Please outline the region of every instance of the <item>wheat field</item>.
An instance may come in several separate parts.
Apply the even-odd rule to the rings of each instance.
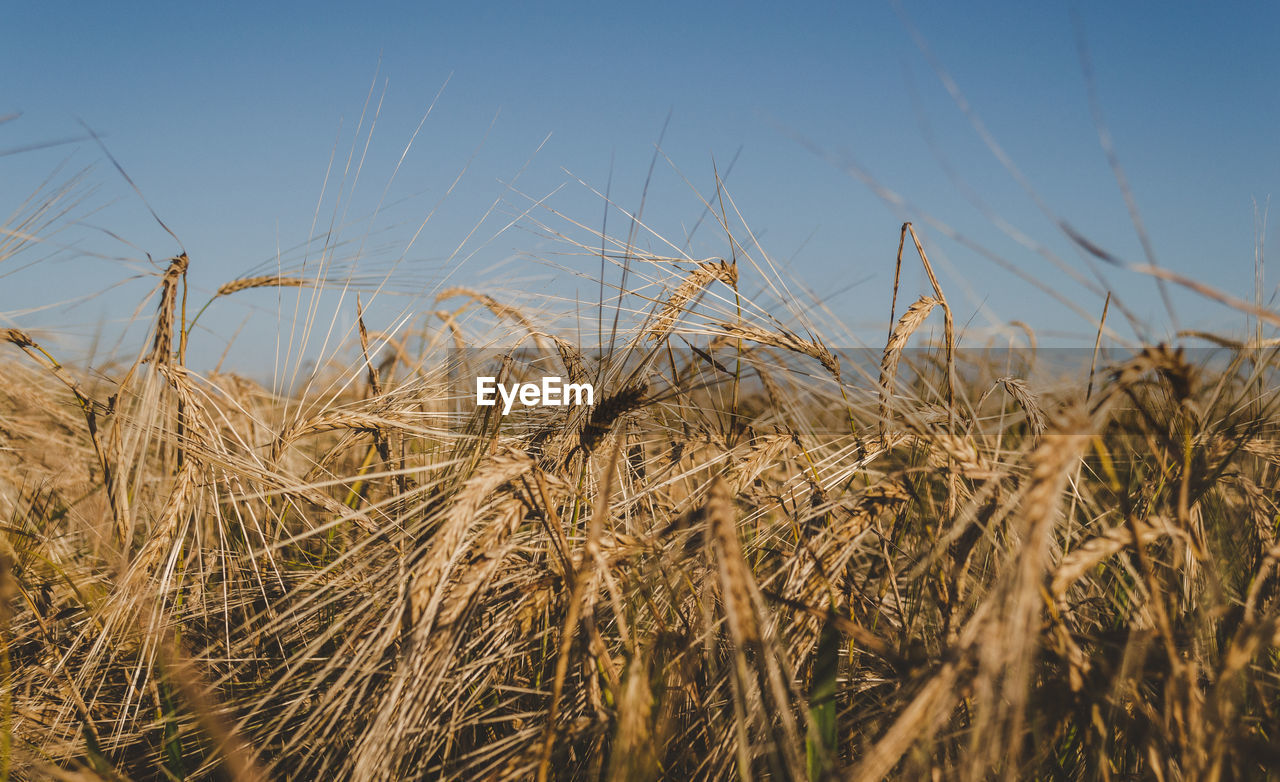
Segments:
[[[968,344],[913,227],[885,227],[886,258],[926,272],[926,290],[893,289],[883,349],[855,354],[793,315],[799,306],[760,249],[722,223],[730,250],[720,258],[656,257],[621,239],[581,247],[627,273],[590,318],[604,326],[590,343],[563,327],[562,301],[511,301],[495,290],[441,289],[436,304],[398,323],[377,322],[349,297],[342,306],[358,327],[317,367],[276,388],[237,368],[234,343],[214,371],[195,371],[187,345],[197,314],[186,280],[199,257],[169,259],[145,305],[146,335],[125,359],[88,368],[61,361],[55,336],[13,328],[0,331],[0,677],[0,773],[14,779],[1032,779],[1223,779],[1268,777],[1280,764],[1280,605],[1277,593],[1278,347],[1262,338],[1275,313],[1241,304],[1259,324],[1255,338],[1182,334],[1176,343],[1121,347],[1107,339],[1106,306],[1096,308],[1097,344],[1054,380],[1034,371],[1043,353],[1032,338],[998,351]],[[472,404],[465,386],[485,361],[507,378],[539,368],[596,385],[594,406],[500,412]],[[310,296],[330,280],[280,274],[226,280],[206,307],[254,294]],[[486,339],[481,323],[498,324],[507,342]]]

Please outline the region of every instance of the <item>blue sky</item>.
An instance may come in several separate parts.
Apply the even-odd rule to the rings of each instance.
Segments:
[[[645,207],[654,227],[679,244],[702,211],[681,176],[706,193],[736,155],[726,186],[768,252],[867,343],[883,334],[899,223],[908,217],[921,226],[958,317],[976,335],[1019,318],[1060,341],[1092,342],[1092,327],[1064,304],[930,227],[930,217],[979,242],[1081,309],[1097,312],[1102,300],[994,226],[975,199],[1087,275],[1087,264],[980,139],[931,64],[931,56],[949,75],[1047,207],[1118,256],[1141,262],[1144,254],[1098,140],[1073,31],[1073,7],[1091,55],[1100,106],[1161,264],[1246,298],[1254,296],[1254,199],[1262,206],[1280,181],[1277,9],[1271,4],[993,3],[847,3],[786,8],[774,3],[680,4],[448,4],[310,4],[7,4],[0,42],[0,116],[22,114],[0,126],[0,152],[83,134],[80,119],[93,128],[192,256],[191,281],[197,300],[308,237],[332,152],[345,160],[371,83],[382,108],[347,215],[366,217],[387,193],[377,225],[387,230],[365,244],[372,266],[399,253],[469,159],[466,173],[404,257],[404,287],[427,291],[446,274],[455,282],[594,297],[595,289],[525,253],[590,273],[599,267],[525,230],[497,231],[528,203],[505,187],[520,170],[520,190],[597,229],[606,210],[577,179],[610,193],[621,208],[636,209],[657,140],[679,171],[660,160]],[[90,331],[124,317],[155,281],[141,278],[72,308],[28,313],[32,306],[102,291],[178,250],[93,142],[82,141],[0,156],[0,214],[9,214],[59,164],[67,174],[91,165],[76,225],[0,267],[0,318],[8,325]],[[1138,275],[1107,268],[1107,281],[1157,338],[1173,329],[1153,282]],[[1183,292],[1173,293],[1179,327],[1241,331],[1245,318]],[[274,298],[211,310],[207,325],[225,339],[240,323],[248,305],[272,306]],[[909,203],[890,205],[848,171],[852,162]],[[723,237],[704,225],[693,243],[694,254],[726,254]],[[397,160],[442,85],[446,85],[393,181]],[[467,240],[471,228],[505,192],[505,204]],[[913,265],[903,295],[926,290]],[[336,181],[331,175],[321,223],[332,213]],[[466,264],[443,264],[460,244]],[[913,24],[930,52],[921,51],[904,19]],[[359,240],[365,223],[343,233]]]

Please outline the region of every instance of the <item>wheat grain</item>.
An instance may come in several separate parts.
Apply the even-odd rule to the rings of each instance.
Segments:
[[[937,299],[926,296],[922,296],[905,311],[891,333],[882,356],[879,379],[880,397],[880,431],[882,436],[886,434],[892,413],[892,401],[894,382],[896,378],[898,365],[903,351],[911,336],[939,303]]]
[[[819,362],[832,376],[838,382],[842,381],[839,361],[826,347],[816,340],[807,340],[785,331],[772,331],[747,323],[722,323],[717,327],[728,337],[750,340],[764,345],[768,345],[810,356]]]
[[[736,288],[738,279],[736,266],[723,260],[700,262],[695,270],[688,274],[682,282],[668,298],[650,326],[644,332],[645,337],[652,340],[658,340],[667,335],[688,304],[696,298],[708,284],[717,279],[732,288]]]
[[[215,291],[215,297],[228,296],[241,291],[260,288],[272,287],[276,288],[295,287],[304,287],[312,283],[309,279],[283,275],[262,275],[256,276],[239,278],[223,284]]]
[[[154,365],[168,364],[172,355],[172,342],[178,284],[180,280],[184,280],[188,265],[188,258],[185,252],[171,260],[161,281],[161,296],[156,318],[155,337],[150,359]]]
[[[1044,417],[1036,397],[1023,380],[1013,377],[1002,377],[998,381],[1015,401],[1022,407],[1030,432],[1037,437],[1044,433],[1046,425]]]

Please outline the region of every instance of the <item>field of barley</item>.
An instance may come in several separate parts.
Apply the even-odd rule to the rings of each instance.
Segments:
[[[187,290],[187,272],[205,259],[180,254],[162,263],[128,341],[110,361],[84,365],[62,356],[56,332],[10,327],[0,335],[0,778],[39,780],[356,779],[576,780],[731,779],[1225,779],[1266,777],[1280,767],[1280,587],[1278,344],[1267,337],[1280,315],[1181,278],[1166,281],[1236,307],[1251,335],[1191,333],[1147,346],[1117,339],[1110,296],[1093,313],[1094,344],[1070,352],[1038,346],[1034,330],[1000,346],[966,339],[914,225],[886,225],[883,347],[849,350],[838,330],[795,315],[806,307],[753,238],[712,209],[726,242],[723,257],[659,256],[627,239],[600,234],[571,248],[599,263],[601,294],[588,316],[561,302],[456,286],[436,291],[435,308],[380,322],[340,277],[269,274],[228,279],[207,303]],[[237,363],[237,342],[197,361],[187,346],[198,317],[236,297],[288,297],[281,335],[348,319],[323,360],[271,384]],[[476,406],[470,392],[481,371],[508,380],[553,375],[595,385],[594,405],[513,410]],[[0,263],[22,257],[59,204],[31,201],[0,233]],[[318,305],[337,288],[340,314]]]

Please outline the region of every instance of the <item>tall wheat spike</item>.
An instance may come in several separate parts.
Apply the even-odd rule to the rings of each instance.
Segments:
[[[1022,750],[1016,737],[1022,735],[1029,705],[1035,659],[1039,650],[1039,632],[1045,605],[1043,583],[1051,565],[1050,552],[1054,527],[1059,521],[1064,489],[1072,469],[1088,443],[1090,419],[1081,409],[1069,409],[1056,416],[1053,429],[1029,457],[1031,472],[1022,498],[1020,518],[1013,532],[1018,543],[1003,586],[993,593],[1001,602],[999,636],[988,639],[978,650],[978,669],[974,686],[982,702],[973,734],[967,776],[976,779],[988,775],[993,768],[1004,768],[1004,778],[1015,780]]]
[[[905,311],[890,334],[882,356],[879,380],[880,408],[880,433],[882,437],[886,436],[892,413],[892,400],[894,383],[902,353],[911,336],[927,318],[939,301],[933,297],[922,296]]]
[[[187,254],[183,253],[176,257],[172,258],[162,278],[160,303],[157,311],[154,343],[150,358],[152,363],[158,365],[170,363],[173,350],[173,330],[177,297],[177,290],[180,282],[184,280],[189,263]]]

